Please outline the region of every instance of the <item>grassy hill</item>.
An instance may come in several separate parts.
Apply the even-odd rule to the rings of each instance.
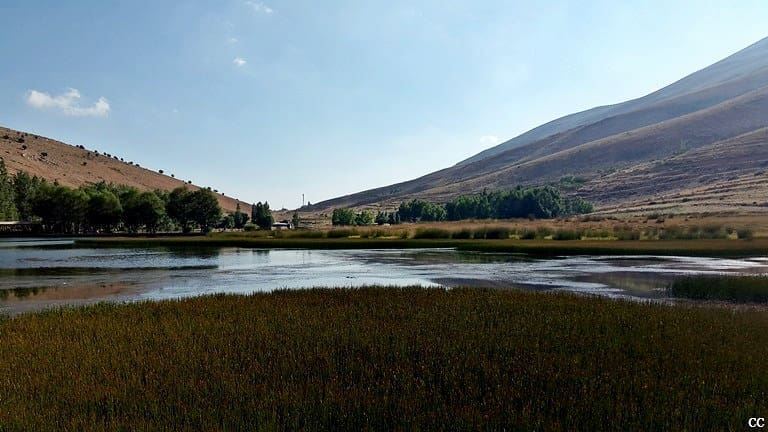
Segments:
[[[200,187],[167,174],[141,167],[137,163],[122,160],[116,155],[108,155],[97,151],[70,145],[51,139],[6,128],[0,126],[0,156],[4,161],[10,173],[24,171],[52,182],[56,181],[63,185],[73,187],[105,181],[105,182],[132,186],[142,190],[171,190],[180,186],[186,186],[193,190]],[[217,191],[219,203],[225,211],[234,212],[239,201]],[[250,208],[250,204],[240,201],[243,210]]]

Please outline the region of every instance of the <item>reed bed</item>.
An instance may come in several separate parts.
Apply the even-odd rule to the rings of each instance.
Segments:
[[[322,230],[262,231],[221,233],[215,235],[224,238],[282,238],[286,239],[353,238],[375,239],[384,238],[415,239],[458,239],[493,240],[516,239],[529,240],[534,239],[547,240],[680,240],[721,239],[751,239],[755,236],[749,228],[735,228],[716,223],[680,225],[652,226],[629,224],[591,225],[575,222],[569,224],[562,221],[538,222],[508,222],[498,221],[494,223],[442,223],[408,224],[389,226],[374,226],[340,227]]]
[[[742,303],[768,303],[768,276],[750,275],[721,275],[715,276],[705,275],[686,277],[673,281],[666,291],[670,296],[702,300],[718,300]]]
[[[608,430],[740,430],[748,418],[768,411],[768,316],[764,312],[664,306],[570,296],[501,290],[394,288],[287,291],[246,296],[217,296],[151,303],[96,306],[26,315],[0,322],[0,426],[8,430]]]

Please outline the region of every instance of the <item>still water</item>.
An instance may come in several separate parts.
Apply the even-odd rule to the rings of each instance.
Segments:
[[[664,298],[663,290],[672,279],[690,274],[744,273],[755,274],[768,273],[768,258],[736,259],[639,256],[570,256],[542,259],[513,254],[461,252],[450,249],[369,250],[272,250],[241,248],[92,248],[77,246],[72,240],[0,239],[0,313],[16,313],[56,306],[111,301],[155,300],[216,293],[246,293],[294,288],[378,285],[514,287],[538,290],[564,290],[602,296],[659,299]]]

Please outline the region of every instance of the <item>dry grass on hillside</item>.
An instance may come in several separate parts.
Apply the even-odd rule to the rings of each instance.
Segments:
[[[102,182],[133,186],[141,190],[171,190],[182,185],[194,189],[199,187],[181,180],[170,177],[171,171],[161,173],[142,167],[132,161],[121,161],[119,155],[111,155],[70,145],[47,138],[0,127],[0,156],[11,173],[22,171],[67,186],[73,187]],[[220,204],[225,211],[235,211],[238,200],[217,192],[217,196]],[[242,203],[243,209],[250,209],[250,204]]]

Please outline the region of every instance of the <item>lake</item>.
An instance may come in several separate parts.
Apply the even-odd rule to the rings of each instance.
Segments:
[[[768,258],[733,259],[686,257],[629,256],[570,256],[541,259],[515,254],[500,253],[461,252],[450,249],[354,250],[318,250],[223,248],[92,248],[75,245],[72,239],[0,239],[0,313],[12,314],[57,306],[85,304],[103,301],[129,301],[168,299],[215,293],[247,293],[295,288],[379,285],[404,286],[414,285],[455,287],[462,286],[562,290],[600,296],[665,300],[664,289],[674,278],[692,274],[743,273],[763,274],[768,272]]]

